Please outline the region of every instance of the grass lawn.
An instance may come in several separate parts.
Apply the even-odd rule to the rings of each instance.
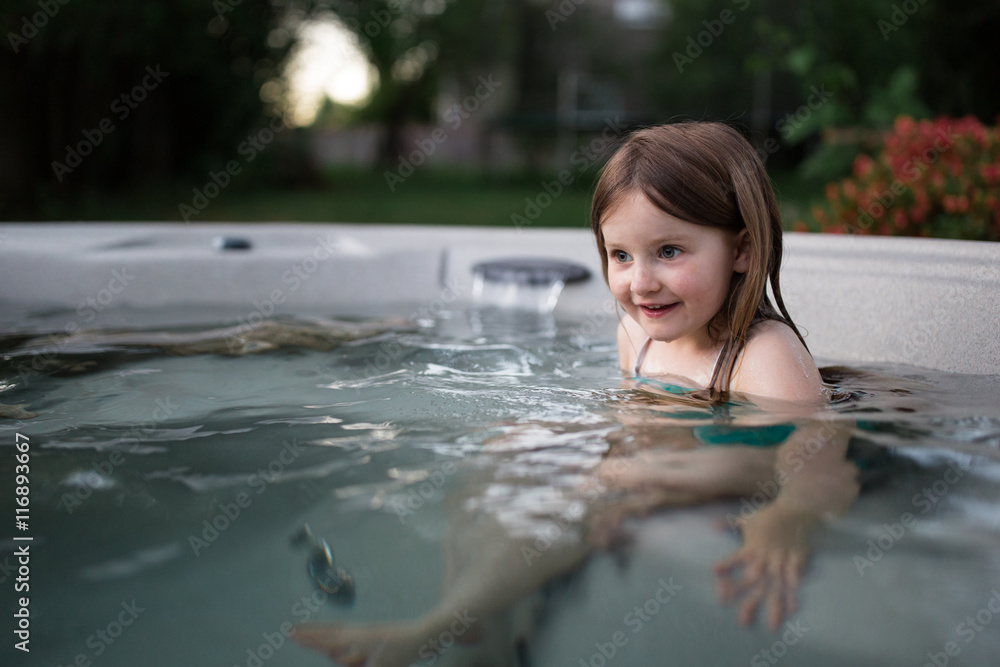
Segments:
[[[321,191],[296,191],[249,193],[211,206],[204,214],[216,220],[236,220],[368,222],[458,225],[514,226],[513,215],[520,216],[531,225],[550,227],[584,227],[588,225],[590,192],[566,189],[557,197],[551,198],[539,183],[533,187],[527,184],[480,184],[434,182],[430,183],[406,183],[390,193],[384,183]]]
[[[330,173],[325,187],[310,189],[224,189],[195,215],[192,187],[170,191],[151,191],[119,197],[91,196],[72,203],[53,201],[34,220],[183,221],[180,205],[186,205],[191,222],[326,222],[512,226],[519,222],[530,226],[588,228],[593,174],[588,173],[558,193],[554,177],[502,176],[467,173],[418,173],[391,191],[381,175],[361,172]],[[817,187],[802,183],[792,174],[776,174],[774,179],[787,227],[804,216],[820,194]]]

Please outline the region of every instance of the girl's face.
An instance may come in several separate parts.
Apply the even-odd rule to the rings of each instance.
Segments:
[[[702,348],[713,344],[707,327],[726,301],[734,272],[746,272],[749,267],[749,253],[745,229],[737,234],[722,229],[685,222],[662,211],[641,194],[632,194],[617,205],[601,224],[608,260],[608,281],[613,294],[628,314],[655,340],[669,342],[685,339]]]

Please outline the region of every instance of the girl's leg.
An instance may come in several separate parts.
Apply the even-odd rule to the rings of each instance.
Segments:
[[[664,506],[693,504],[707,499],[757,490],[755,484],[773,474],[773,451],[734,447],[688,451],[642,450],[635,456],[609,458],[596,470],[596,493],[584,493],[588,498],[601,498],[604,489],[628,491],[617,501],[593,503],[580,518],[555,517],[545,521],[534,520],[536,532],[513,532],[490,512],[468,509],[469,501],[477,500],[502,463],[481,472],[481,478],[464,485],[465,491],[452,499],[452,516],[445,542],[447,569],[441,602],[421,617],[411,621],[366,625],[317,624],[298,627],[293,638],[345,665],[404,666],[421,660],[434,661],[453,643],[474,643],[484,634],[488,618],[504,613],[548,581],[576,567],[588,554],[592,544],[605,545],[612,543],[608,538],[624,517],[645,514]],[[589,525],[590,540],[581,535]]]
[[[580,530],[579,520],[533,520],[539,533],[513,534],[511,528],[500,523],[492,513],[467,508],[467,501],[481,497],[482,479],[478,483],[466,483],[464,492],[449,500],[452,515],[445,541],[446,570],[442,598],[438,604],[418,619],[380,624],[312,624],[298,627],[293,637],[298,642],[322,652],[340,664],[370,667],[395,666],[403,667],[426,660],[428,664],[435,661],[454,644],[471,644],[491,633],[492,626],[504,626],[509,620],[501,616],[536,591],[546,582],[578,565],[590,551],[586,541],[574,535]],[[484,479],[495,473],[484,471]]]

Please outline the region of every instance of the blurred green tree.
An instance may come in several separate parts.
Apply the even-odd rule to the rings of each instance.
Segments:
[[[718,117],[741,121],[754,131],[762,145],[767,137],[777,140],[785,150],[764,152],[789,166],[798,163],[807,151],[816,148],[823,130],[844,129],[825,150],[806,163],[804,173],[822,179],[842,175],[869,137],[865,130],[886,131],[897,116],[974,115],[990,123],[1000,111],[1000,70],[980,50],[967,48],[969,44],[987,45],[1000,27],[1000,5],[982,0],[906,0],[841,0],[834,3],[817,0],[670,0],[672,19],[662,31],[661,44],[648,69],[657,104],[665,116]]]
[[[31,211],[44,211],[47,201],[101,193],[119,193],[184,177],[204,179],[207,172],[234,158],[238,145],[263,121],[269,105],[261,99],[263,89],[278,76],[280,64],[291,42],[272,38],[292,12],[304,12],[307,6],[273,0],[182,0],[142,3],[113,0],[75,0],[67,3],[32,0],[7,0],[0,9],[0,24],[5,44],[0,53],[0,87],[4,98],[0,108],[0,205],[5,217]]]
[[[372,98],[357,116],[358,120],[376,122],[384,127],[382,144],[379,150],[379,162],[384,166],[391,166],[404,149],[402,131],[407,121],[425,120],[431,116],[437,79],[436,75],[440,44],[435,38],[436,20],[448,6],[444,1],[422,3],[404,2],[397,0],[332,0],[325,5],[356,35],[366,55],[377,71],[378,79]]]

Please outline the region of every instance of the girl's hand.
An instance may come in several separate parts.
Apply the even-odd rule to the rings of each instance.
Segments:
[[[810,515],[785,511],[777,504],[770,504],[740,522],[744,538],[744,546],[731,557],[716,564],[714,570],[717,579],[716,590],[721,603],[727,604],[742,600],[738,619],[743,626],[753,622],[761,605],[765,603],[768,626],[772,632],[779,629],[783,621],[797,611],[797,590],[810,554],[808,532],[815,520]]]

